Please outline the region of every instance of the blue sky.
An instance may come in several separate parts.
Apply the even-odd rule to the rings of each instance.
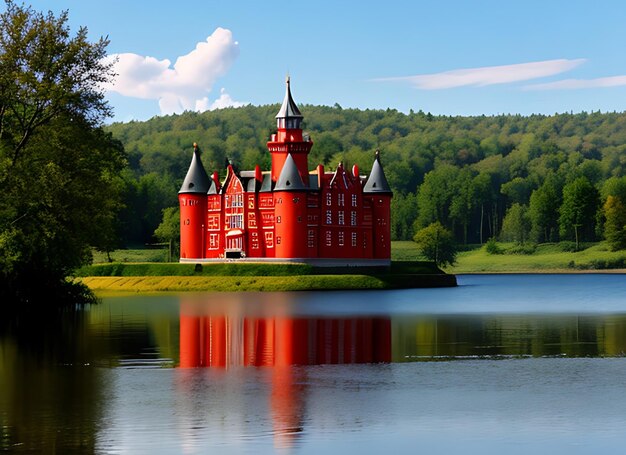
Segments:
[[[300,104],[340,105],[361,108],[394,108],[407,113],[410,109],[447,115],[518,113],[522,114],[591,111],[626,111],[626,1],[447,1],[368,2],[316,1],[144,1],[38,0],[30,3],[38,10],[69,10],[71,28],[87,25],[92,39],[108,34],[110,41],[109,52],[119,56],[117,83],[110,87],[109,98],[115,110],[115,121],[140,120],[185,109],[203,110],[244,103],[259,105],[282,101],[285,74],[290,73],[295,100]]]

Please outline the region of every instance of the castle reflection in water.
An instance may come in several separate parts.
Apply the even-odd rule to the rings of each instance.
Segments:
[[[179,367],[273,366],[332,364],[349,364],[391,362],[391,319],[387,317],[317,317],[293,316],[280,311],[280,302],[273,302],[272,315],[243,313],[243,308],[235,301],[205,302],[182,299],[180,307],[180,352]]]

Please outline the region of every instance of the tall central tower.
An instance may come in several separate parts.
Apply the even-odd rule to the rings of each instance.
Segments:
[[[303,182],[306,186],[309,180],[308,161],[308,155],[314,143],[309,140],[304,141],[301,125],[303,117],[292,97],[290,89],[290,80],[287,76],[286,83],[286,93],[281,108],[276,116],[277,124],[277,133],[272,135],[271,139],[267,144],[268,150],[270,151],[272,160],[271,171],[271,177],[273,182],[277,182],[282,170],[288,155],[291,154]]]

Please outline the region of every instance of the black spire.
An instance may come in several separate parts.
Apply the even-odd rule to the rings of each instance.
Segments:
[[[292,97],[290,89],[290,79],[287,75],[286,82],[286,90],[284,99],[281,107],[275,118],[277,119],[277,128],[299,129],[303,116],[300,112],[295,102]]]
[[[276,184],[274,191],[300,191],[308,189],[303,182],[294,160],[290,154],[288,154]]]
[[[363,193],[377,193],[392,194],[392,190],[389,186],[379,159],[380,152],[377,149],[374,163],[369,176],[363,188]]]
[[[196,143],[194,143],[194,150],[192,160],[188,171],[178,194],[191,193],[206,194],[209,189],[211,182],[202,164],[200,156],[200,150]]]

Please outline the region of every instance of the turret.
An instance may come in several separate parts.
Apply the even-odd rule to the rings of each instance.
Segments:
[[[288,154],[274,190],[275,230],[275,258],[302,258],[307,257],[307,244],[306,240],[307,222],[307,193],[308,189],[301,177],[293,157]]]
[[[369,176],[363,187],[363,197],[369,200],[372,208],[373,238],[373,259],[390,259],[391,255],[390,240],[390,211],[390,204],[393,193],[388,183],[381,164],[379,151],[377,150],[374,162]]]
[[[277,133],[272,135],[271,140],[266,144],[271,154],[272,160],[271,175],[272,181],[276,182],[281,173],[288,154],[291,154],[303,182],[308,182],[308,155],[313,144],[310,139],[304,140],[301,127],[303,117],[291,95],[290,84],[290,80],[287,76],[286,83],[286,90],[284,99],[281,108],[276,116],[277,124]]]
[[[179,192],[180,216],[180,259],[198,259],[203,258],[204,247],[203,243],[204,239],[205,218],[207,209],[206,195],[211,185],[211,181],[208,176],[202,164],[200,156],[200,151],[196,143],[194,143],[194,151],[189,169]]]

